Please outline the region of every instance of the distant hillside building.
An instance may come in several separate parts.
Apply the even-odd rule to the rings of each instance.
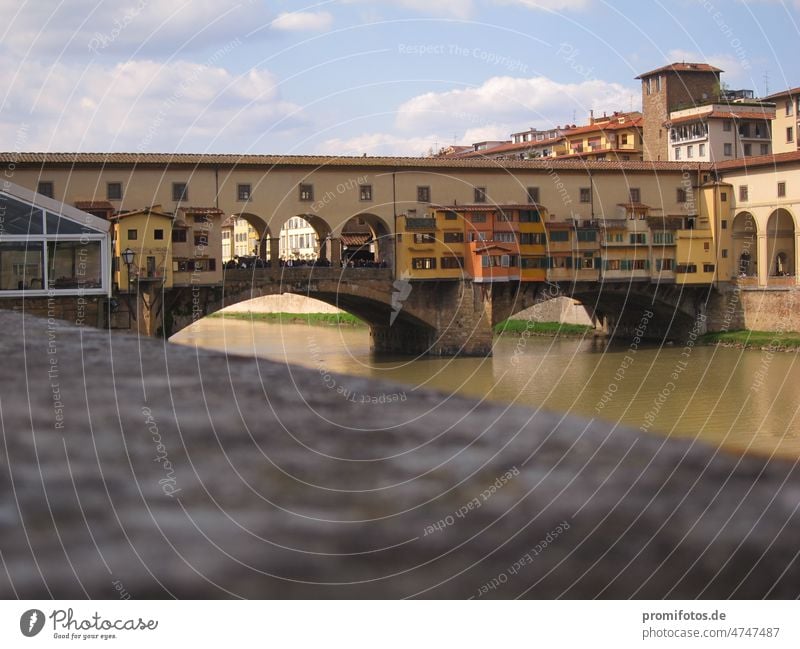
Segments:
[[[669,120],[663,125],[669,130],[669,161],[718,162],[740,158],[772,154],[771,122],[775,116],[775,105],[752,100],[732,102],[715,102],[671,112]]]
[[[772,130],[772,152],[777,154],[795,151],[800,149],[798,142],[798,119],[800,115],[800,88],[793,88],[769,95],[765,100],[776,103],[776,114]]]
[[[644,147],[644,160],[669,160],[669,151],[670,145],[666,123],[669,119],[671,112],[692,107],[718,98],[720,94],[720,75],[722,70],[708,64],[683,62],[670,64],[642,74],[637,77],[642,83],[642,100]]]

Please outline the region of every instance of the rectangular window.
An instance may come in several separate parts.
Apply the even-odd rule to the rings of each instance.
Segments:
[[[54,198],[54,183],[51,181],[39,181],[37,188],[37,193],[46,196],[50,198]]]
[[[674,244],[674,234],[671,232],[660,232],[658,231],[653,233],[653,243],[660,245],[670,245]]]
[[[172,230],[172,239],[173,243],[183,243],[187,241],[187,230],[180,228],[176,228]]]
[[[739,186],[739,200],[744,202],[748,201],[748,197],[749,193],[747,185],[743,185]]]
[[[646,245],[646,233],[630,233],[629,238],[630,244],[637,245]]]
[[[429,203],[431,199],[430,186],[417,186],[417,202],[424,203]]]
[[[154,240],[163,240],[164,238],[164,230],[162,229],[154,229]]]
[[[785,181],[782,181],[777,183],[777,196],[780,197],[785,197],[786,195],[786,185]]]
[[[786,130],[786,143],[790,143],[794,141],[794,132],[793,127],[787,127]]]
[[[732,156],[732,144],[730,143],[725,143],[723,146],[723,154],[726,156]]]
[[[637,203],[641,202],[641,194],[639,188],[629,188],[629,201],[633,203]]]
[[[748,143],[743,145],[743,152],[745,156],[751,156],[752,154],[752,145]]]
[[[522,269],[546,269],[548,266],[547,262],[547,258],[541,257],[522,257],[520,261]]]
[[[695,264],[678,264],[676,268],[676,273],[696,273],[697,269]]]
[[[436,240],[435,234],[431,233],[414,233],[413,238],[415,244],[434,243]]]
[[[705,144],[699,144],[699,157],[701,157],[701,158],[705,156],[705,152],[706,146]]]
[[[577,240],[580,242],[595,242],[597,239],[597,231],[593,230],[577,230]]]
[[[720,201],[723,202],[727,202],[727,192],[721,192],[720,195]]]
[[[584,188],[580,188],[579,192],[580,202],[583,203],[591,203],[591,189],[587,187]]]
[[[416,270],[429,270],[436,269],[436,258],[427,258],[413,257],[412,260],[412,268]]]
[[[681,158],[681,148],[679,147],[675,147],[674,150],[674,154],[675,160],[680,160]]]
[[[127,239],[130,241],[137,240],[138,238],[138,233],[137,229],[128,229],[127,232]]]
[[[767,144],[761,144],[760,147],[760,151],[761,155],[765,155],[769,154],[769,145]]]
[[[122,200],[122,182],[108,182],[107,185],[107,200]]]
[[[661,271],[672,271],[674,267],[674,259],[669,258],[656,259],[656,270],[660,272]]]
[[[499,210],[497,213],[497,220],[505,222],[513,222],[514,218],[513,217],[513,211],[509,211],[507,212],[503,210]]]
[[[474,231],[469,233],[469,240],[473,242],[478,241],[487,241],[487,233],[480,231]]]
[[[476,187],[474,190],[474,203],[485,203],[487,199],[486,191],[486,187]]]
[[[372,185],[359,185],[359,196],[361,201],[372,201]]]
[[[660,92],[661,90],[661,77],[660,75],[656,77],[656,92]]]
[[[713,273],[715,269],[715,265],[707,263],[703,265],[703,272],[708,273]]]
[[[565,230],[554,230],[549,233],[550,241],[553,242],[569,242],[569,231]]]
[[[172,183],[172,200],[177,202],[186,201],[189,199],[188,191],[188,187],[187,183]]]
[[[313,201],[314,199],[313,184],[299,184],[299,201]]]
[[[482,213],[473,213],[470,218],[472,223],[485,223],[486,221],[486,214]]]
[[[721,257],[724,258],[728,258],[728,249],[722,249],[721,252]]]
[[[786,102],[785,100],[785,116],[791,116],[792,114],[792,102],[791,100],[787,100]]]
[[[732,122],[729,120],[725,120],[723,123],[723,131],[726,132],[730,132],[732,129]]]
[[[493,240],[499,242],[509,243],[513,243],[516,241],[514,232],[495,232],[493,235]]]
[[[528,187],[526,191],[527,195],[527,203],[538,204],[539,202],[539,187]]]
[[[620,270],[620,259],[607,259],[605,262],[605,269],[611,271],[615,271]]]
[[[445,232],[443,235],[443,239],[444,243],[464,243],[464,236],[463,232]]]
[[[208,232],[194,232],[194,246],[208,246]]]
[[[519,215],[519,220],[526,223],[533,222],[537,223],[541,221],[541,217],[538,210],[520,210]]]
[[[457,220],[458,216],[456,212],[450,211],[445,211],[444,216],[445,220]]]
[[[681,203],[685,203],[687,200],[687,193],[685,189],[683,188],[678,188],[676,194],[676,198],[677,202]]]
[[[693,145],[688,145],[687,148],[687,159],[690,159],[694,157],[693,152]]]
[[[251,184],[237,184],[237,201],[249,201],[251,197]]]
[[[724,219],[722,219],[721,222],[721,229],[723,230],[727,229],[728,222]]]
[[[520,245],[542,245],[546,243],[546,241],[544,233],[520,233]]]
[[[464,261],[463,257],[449,256],[451,257],[442,257],[440,261],[441,261],[441,269],[458,269],[463,268]]]
[[[704,242],[704,251],[709,251],[710,249],[710,242]]]

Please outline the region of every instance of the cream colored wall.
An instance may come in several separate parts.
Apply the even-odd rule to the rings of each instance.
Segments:
[[[798,149],[797,138],[797,124],[796,103],[792,107],[791,115],[787,116],[785,113],[785,102],[788,98],[788,96],[774,100],[776,104],[776,117],[772,123],[772,149],[773,153],[781,153],[794,151]],[[786,131],[787,127],[792,127],[793,131],[793,140],[787,143],[786,136]]]

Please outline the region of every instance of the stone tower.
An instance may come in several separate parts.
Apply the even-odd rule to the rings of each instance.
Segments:
[[[642,82],[642,104],[643,120],[644,160],[668,160],[669,130],[665,125],[671,111],[681,108],[685,108],[712,100],[720,95],[720,69],[704,63],[674,63],[637,76]]]

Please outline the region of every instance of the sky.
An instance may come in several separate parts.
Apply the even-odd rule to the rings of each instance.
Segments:
[[[0,28],[0,149],[7,151],[96,151],[366,155],[425,155],[447,145],[507,139],[512,132],[587,122],[589,112],[640,109],[641,89],[635,76],[674,61],[709,62],[723,69],[728,87],[753,89],[757,96],[800,85],[800,69],[795,54],[800,22],[800,0],[647,0],[616,2],[601,0],[327,0],[319,2],[198,0],[0,0],[5,21]]]

